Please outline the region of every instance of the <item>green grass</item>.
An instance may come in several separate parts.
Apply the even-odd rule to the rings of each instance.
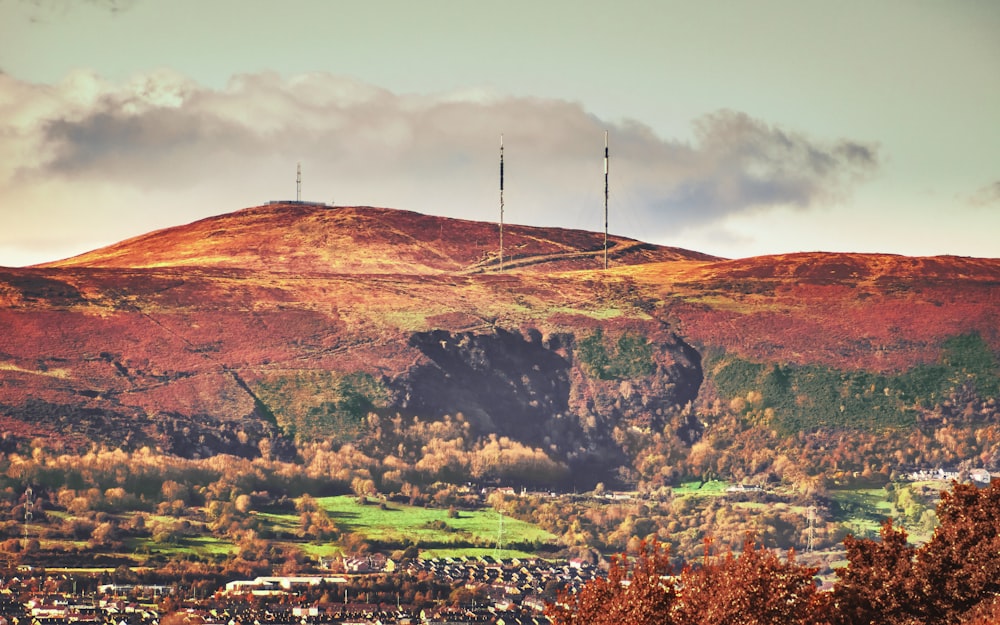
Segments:
[[[727,482],[719,480],[710,480],[703,483],[699,481],[695,481],[685,482],[673,488],[673,492],[675,496],[696,496],[700,497],[709,496],[719,496],[725,494],[726,490],[729,486]]]
[[[236,553],[236,548],[231,542],[211,536],[201,535],[203,536],[186,536],[174,543],[159,543],[149,539],[133,539],[126,541],[127,548],[133,554],[146,554],[155,555],[159,554],[169,557],[180,557],[190,555],[196,555],[201,557],[226,556]]]
[[[268,523],[274,531],[280,531],[290,533],[294,533],[300,530],[300,516],[296,513],[278,513],[258,512],[254,514]]]
[[[458,512],[458,518],[450,518],[448,510],[390,504],[383,510],[377,504],[359,505],[353,496],[317,498],[318,505],[324,509],[341,531],[354,533],[384,549],[400,549],[414,544],[428,557],[462,557],[499,556],[506,559],[536,557],[535,548],[547,549],[558,545],[557,537],[533,525],[507,516],[503,518],[503,550],[495,551],[500,515],[492,509]],[[186,534],[168,542],[158,542],[150,538],[126,538],[122,547],[113,553],[101,548],[97,552],[129,558],[139,567],[147,558],[181,559],[193,556],[210,560],[224,559],[235,554],[238,548],[229,538],[210,535],[203,523],[193,522]],[[299,551],[313,560],[340,555],[344,549],[334,541],[296,539],[300,526],[299,514],[294,512],[261,511],[251,513],[259,521],[262,535],[279,535],[270,543]],[[45,550],[88,550],[88,540],[45,539],[40,542]],[[183,519],[146,513],[147,524],[173,526]],[[124,523],[135,514],[125,514],[121,518]],[[58,513],[59,518],[73,516],[66,513]]]
[[[183,541],[189,549],[201,555],[227,555],[235,553],[235,547],[232,543],[210,536],[198,536],[194,537],[187,537]]]
[[[892,504],[887,500],[888,494],[883,488],[873,489],[851,489],[833,490],[828,494],[834,503],[833,512],[834,520],[840,523],[849,531],[857,537],[877,537],[882,524],[893,513]]]
[[[390,503],[384,511],[377,505],[359,505],[352,496],[336,496],[316,499],[318,503],[342,530],[358,533],[370,540],[399,545],[413,544],[446,551],[450,554],[469,548],[487,549],[489,553],[496,541],[499,524],[499,514],[492,510],[461,511],[458,518],[449,518],[447,510],[424,508]],[[504,516],[503,523],[503,543],[508,545],[532,543],[555,543],[555,536],[530,524]]]
[[[892,507],[887,498],[887,492],[881,488],[869,488],[867,489],[847,489],[830,491],[831,498],[843,507],[846,505],[861,511],[868,516],[881,515],[883,518],[891,513]]]
[[[328,557],[338,556],[343,554],[343,550],[338,546],[332,543],[317,544],[313,542],[305,542],[303,543],[295,543],[295,546],[299,548],[304,554],[310,558],[317,560]]]

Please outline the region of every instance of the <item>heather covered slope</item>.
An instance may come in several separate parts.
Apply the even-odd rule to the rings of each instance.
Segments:
[[[308,440],[350,441],[370,434],[366,414],[437,420],[460,415],[473,437],[501,436],[543,452],[562,465],[599,479],[626,460],[626,431],[667,433],[690,445],[704,426],[685,406],[709,393],[726,401],[766,382],[771,365],[811,380],[833,375],[849,386],[859,374],[887,376],[884,387],[901,388],[891,409],[908,413],[914,404],[900,376],[916,367],[938,366],[928,376],[991,375],[989,358],[977,370],[941,366],[956,337],[975,336],[990,354],[1000,352],[1000,260],[817,253],[729,260],[612,237],[611,269],[603,272],[603,233],[511,226],[505,227],[505,272],[499,272],[496,224],[445,219],[389,209],[328,207],[290,203],[251,208],[146,235],[80,256],[34,268],[0,269],[0,420],[11,444],[39,436],[78,448],[97,443],[152,448],[189,457],[221,453],[294,455],[296,445]],[[789,402],[805,405],[818,399],[788,387]],[[749,372],[742,387],[733,371]]]
[[[1000,260],[957,257],[920,258],[878,254],[804,253],[707,262],[658,263],[615,270],[630,278],[676,318],[681,332],[694,341],[759,360],[801,364],[822,364],[838,368],[896,371],[938,359],[943,338],[977,332],[995,352],[1000,352]]]
[[[423,274],[473,272],[499,268],[498,224],[435,217],[407,211],[367,207],[331,207],[312,204],[280,203],[250,208],[143,235],[93,252],[42,266],[49,267],[157,268],[162,267],[216,268],[305,273],[380,274]],[[603,265],[603,234],[574,230],[509,225],[505,225],[505,264],[510,267],[557,263],[561,268],[597,268]],[[620,237],[609,237],[609,255],[618,262],[626,264],[685,258],[710,259],[708,255],[650,245]]]

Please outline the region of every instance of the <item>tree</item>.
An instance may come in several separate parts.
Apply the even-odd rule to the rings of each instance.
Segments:
[[[242,513],[247,513],[251,510],[252,506],[252,499],[249,495],[244,493],[237,496],[234,503],[236,510]]]
[[[190,493],[190,489],[186,486],[179,483],[173,480],[165,480],[161,487],[162,501],[167,502],[172,502],[176,500],[181,500],[185,505],[189,503]]]
[[[373,480],[360,477],[355,477],[351,483],[351,488],[357,497],[359,501],[365,502],[368,496],[373,496],[378,493]]]
[[[164,606],[168,609],[162,610],[167,613],[160,621],[160,625],[201,625],[205,619],[198,615],[187,612],[177,611],[170,610],[175,606]]]
[[[672,572],[668,550],[654,542],[650,544],[643,543],[634,559],[630,560],[627,555],[612,558],[610,569],[606,578],[598,578],[588,583],[576,594],[560,591],[556,604],[547,605],[546,613],[558,625],[661,625],[674,623],[669,614],[675,597],[674,587],[667,579]]]
[[[893,624],[928,623],[959,623],[972,618],[987,619],[997,612],[996,598],[1000,592],[1000,480],[995,480],[986,488],[956,484],[951,492],[943,492],[936,513],[941,522],[929,542],[918,548],[908,545],[905,532],[894,527],[891,518],[883,525],[880,541],[849,538],[844,540],[849,565],[837,571],[839,580],[833,592],[831,616],[835,623],[846,625],[877,623]]]
[[[848,566],[836,571],[839,580],[833,592],[833,604],[836,622],[847,624],[876,623],[896,624],[909,622],[914,616],[915,609],[913,557],[915,549],[907,543],[907,534],[904,530],[896,528],[890,518],[883,526],[880,533],[881,541],[856,538],[852,536],[845,537],[844,544],[847,552]]]
[[[107,546],[117,539],[118,532],[117,528],[113,522],[103,522],[95,527],[91,535],[90,543],[92,547]]]
[[[712,557],[707,543],[705,560],[701,567],[687,566],[677,581],[677,598],[672,611],[674,622],[690,625],[718,625],[736,623],[751,625],[779,625],[816,623],[823,606],[814,578],[817,569],[800,565],[795,560],[794,552],[790,552],[788,559],[783,561],[772,551],[758,544],[753,536],[747,536],[739,556],[729,552],[725,557]]]
[[[587,584],[575,595],[560,593],[557,604],[549,605],[546,613],[559,625],[621,625],[626,623],[644,625],[723,625],[734,624],[757,625],[817,624],[825,605],[813,579],[817,569],[799,565],[792,554],[784,562],[773,552],[757,544],[753,537],[747,537],[740,555],[729,553],[723,557],[713,557],[707,542],[705,561],[699,566],[687,566],[678,577],[673,577],[667,551],[654,542],[649,545],[643,542],[633,562],[625,556],[613,559],[607,578],[599,578]]]
[[[939,622],[954,622],[977,606],[1000,595],[1000,480],[994,480],[987,488],[981,489],[969,484],[956,484],[950,492],[943,492],[937,510],[940,523],[931,540],[916,553],[915,568],[921,594],[926,597],[925,614]]]

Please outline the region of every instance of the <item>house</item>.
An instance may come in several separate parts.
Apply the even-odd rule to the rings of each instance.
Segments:
[[[378,553],[367,556],[344,556],[342,559],[343,570],[348,573],[362,574],[366,573],[383,572],[393,572],[395,569],[395,563],[383,554]]]
[[[969,479],[975,483],[986,484],[990,484],[992,477],[988,470],[982,469],[974,469],[969,471]]]

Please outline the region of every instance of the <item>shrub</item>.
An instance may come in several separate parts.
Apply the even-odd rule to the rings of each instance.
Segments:
[[[620,335],[613,349],[609,350],[602,330],[599,328],[579,341],[577,348],[578,358],[588,372],[595,377],[606,380],[634,379],[652,374],[655,370],[655,363],[653,359],[653,347],[643,335],[631,332],[625,332]]]
[[[952,392],[963,385],[972,385],[981,396],[995,396],[1000,388],[996,358],[978,334],[953,337],[943,343],[941,360],[938,364],[919,365],[895,376],[860,370],[843,370],[817,365],[800,366],[752,362],[733,355],[712,356],[706,363],[706,368],[720,395],[729,400],[745,397],[750,393],[760,393],[761,402],[738,402],[741,409],[749,415],[750,410],[771,408],[769,425],[785,435],[820,428],[847,428],[871,431],[909,427],[916,423],[916,407],[928,408],[942,401]]]

